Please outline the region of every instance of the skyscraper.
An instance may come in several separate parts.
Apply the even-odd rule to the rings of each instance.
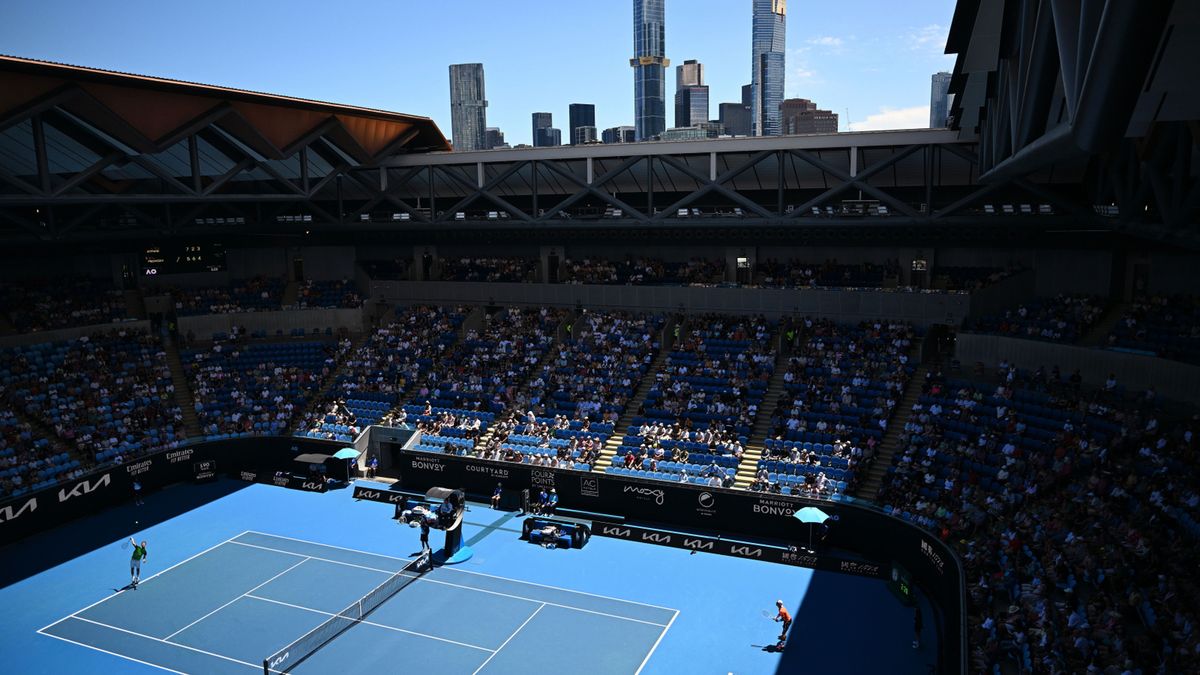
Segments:
[[[468,151],[486,149],[486,101],[483,66],[480,62],[469,64],[457,64],[449,66],[452,138],[455,151]]]
[[[541,139],[543,135],[541,130],[553,127],[552,117],[552,113],[546,112],[534,112],[532,115],[532,143],[534,147],[542,147]]]
[[[758,136],[772,136],[781,134],[780,107],[784,97],[786,32],[786,0],[753,0],[752,39],[752,91],[751,134]]]
[[[569,126],[568,133],[571,145],[576,145],[576,129],[580,127],[595,127],[595,106],[591,104],[574,103],[569,105]]]
[[[538,135],[535,139],[535,147],[556,147],[561,145],[561,131],[557,128],[549,127],[538,130]]]
[[[688,60],[676,68],[676,79],[677,87],[675,97],[675,127],[685,127],[692,126],[708,121],[709,99],[709,89],[703,82],[704,66],[695,60]]]
[[[670,63],[665,57],[665,27],[664,10],[665,0],[633,0],[634,56],[630,61],[635,73],[634,84],[635,120],[636,137],[638,141],[650,140],[663,132],[666,127],[665,88],[665,69]]]
[[[719,104],[719,121],[723,126],[726,134],[733,136],[748,136],[750,132],[750,109],[740,103],[732,103],[728,102]]]
[[[932,76],[931,83],[930,128],[943,128],[947,126],[950,103],[949,89],[951,74],[947,72],[939,72]]]
[[[781,105],[781,129],[783,134],[788,135],[822,133],[836,133],[838,129],[838,115],[832,111],[819,109],[815,103],[807,99],[792,98],[784,100]]]
[[[509,146],[505,140],[503,131],[496,127],[487,127],[485,130],[485,149],[495,149]]]
[[[606,129],[601,133],[602,142],[606,144],[621,143],[630,143],[635,142],[636,136],[635,128],[631,126],[619,126]]]

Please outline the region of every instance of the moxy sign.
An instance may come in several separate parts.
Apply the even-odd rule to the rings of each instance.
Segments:
[[[75,485],[69,490],[63,488],[58,491],[58,500],[60,503],[68,500],[74,498],[89,494],[100,488],[109,486],[111,483],[111,474],[107,473],[94,481],[90,482],[85,479]]]

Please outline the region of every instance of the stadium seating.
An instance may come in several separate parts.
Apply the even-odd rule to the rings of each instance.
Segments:
[[[914,333],[912,328],[904,323],[870,322],[842,327],[830,321],[807,318],[784,326],[785,336],[792,336],[792,355],[786,363],[782,394],[772,415],[772,428],[751,489],[824,496],[842,493],[854,483],[854,469],[865,455],[872,456],[886,429],[896,402],[913,370],[907,355]]]
[[[879,498],[889,513],[924,526],[959,548],[969,585],[973,669],[988,673],[1006,663],[1036,673],[1035,664],[1057,664],[1059,672],[1086,672],[1090,663],[1149,664],[1158,662],[1166,648],[1178,655],[1194,617],[1196,587],[1178,582],[1188,576],[1200,542],[1197,512],[1200,500],[1194,469],[1193,419],[1169,424],[1150,397],[1124,398],[1106,390],[1081,390],[1076,384],[1001,373],[1002,384],[933,377],[907,420],[902,442]],[[1122,635],[1155,635],[1154,641],[1116,639]],[[1189,662],[1172,656],[1173,664]]]
[[[761,318],[710,315],[692,319],[668,356],[664,366],[630,426],[612,462],[612,468],[666,474],[656,478],[731,485],[774,366],[773,324]]]
[[[335,359],[336,345],[311,341],[280,343],[245,343],[233,341],[216,343],[207,350],[181,350],[181,360],[190,379],[196,413],[206,438],[215,439],[242,436],[284,434],[291,427],[292,419],[316,393],[316,388]],[[331,433],[348,435],[351,429],[329,424],[321,430]]]
[[[1098,320],[1104,309],[1100,300],[1092,296],[1062,294],[1051,298],[1040,299],[1019,306],[1002,314],[977,317],[967,322],[966,329],[975,332],[1071,344],[1077,342],[1086,330]]]
[[[1120,319],[1109,335],[1108,344],[1110,348],[1130,350],[1191,363],[1200,363],[1200,296],[1188,295],[1154,296],[1138,298]]]
[[[68,342],[43,343],[0,350],[0,382],[6,390],[10,402],[23,408],[26,415],[37,419],[53,430],[61,441],[75,448],[81,456],[97,463],[120,461],[175,444],[183,437],[179,428],[182,416],[174,398],[174,388],[165,356],[157,338],[138,331],[119,330],[87,336]]]
[[[73,327],[103,324],[129,320],[124,295],[110,284],[96,279],[64,277],[45,281],[8,282],[0,283],[0,311],[17,332],[26,333]]]
[[[353,283],[347,280],[335,281],[318,281],[308,280],[300,284],[295,307],[301,309],[332,308],[355,308],[362,306],[362,299],[357,289]]]
[[[177,316],[184,316],[256,311],[271,311],[280,309],[285,284],[283,280],[260,277],[246,280],[235,280],[230,287],[194,288],[172,290]]]
[[[441,260],[441,278],[445,281],[519,282],[537,281],[539,261],[534,259],[488,257],[484,258],[445,258]]]
[[[314,411],[308,413],[300,426],[302,435],[349,440],[349,426],[361,430],[373,424],[394,421],[389,413],[398,403],[402,394],[457,340],[457,333],[467,313],[464,308],[445,309],[426,306],[415,306],[398,310],[393,321],[374,330],[358,349],[341,357],[334,383]]]

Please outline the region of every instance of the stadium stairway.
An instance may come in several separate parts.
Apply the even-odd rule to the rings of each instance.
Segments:
[[[178,345],[174,340],[164,339],[163,344],[166,357],[171,373],[176,404],[180,407],[183,419],[185,433],[188,438],[200,438],[203,434],[195,411],[193,394],[180,357]]]
[[[538,375],[544,372],[554,356],[554,346],[562,343],[568,334],[566,327],[576,320],[577,314],[572,310],[559,324],[555,331],[555,336],[550,348],[545,352],[513,397],[513,402],[505,409],[510,410],[515,409],[519,411],[528,409],[529,405],[528,397],[530,384]],[[486,430],[477,443],[477,447],[485,447],[491,440],[495,432],[495,424]]]
[[[922,392],[926,374],[932,368],[938,368],[938,363],[922,364],[917,367],[908,383],[893,415],[875,456],[871,459],[866,474],[855,493],[857,497],[872,501],[876,498],[888,469],[892,463],[892,457],[900,445],[900,438],[913,405],[917,402]]]
[[[299,282],[295,281],[289,281],[285,287],[282,297],[281,304],[282,307],[295,307],[299,296]]]
[[[735,487],[746,488],[754,481],[757,465],[763,454],[766,439],[771,430],[771,420],[778,402],[784,392],[783,381],[786,369],[784,365],[787,357],[782,346],[783,339],[779,339],[780,348],[776,352],[775,368],[769,381],[768,386],[751,431],[750,438],[738,467],[735,482]]]
[[[372,331],[364,331],[353,336],[350,347],[344,354],[342,359],[335,363],[328,373],[314,389],[319,394],[312,397],[308,406],[302,409],[294,409],[292,418],[288,422],[288,429],[296,430],[298,423],[306,417],[309,412],[322,408],[328,404],[331,399],[332,390],[345,358],[354,354],[361,348],[372,335]],[[338,337],[335,337],[335,342],[329,344],[336,346]]]
[[[1092,347],[1103,346],[1106,342],[1108,336],[1129,308],[1130,303],[1122,301],[1113,301],[1108,305],[1103,313],[1093,326],[1086,331],[1079,342],[1079,346]]]
[[[675,340],[675,329],[677,324],[681,335],[687,327],[685,320],[672,316],[668,320],[663,329],[660,349],[628,404],[614,427],[615,433],[608,439],[593,470],[604,472],[611,465],[611,461],[622,444],[629,427],[639,408],[644,402],[649,392],[656,382],[658,373],[662,370]]]

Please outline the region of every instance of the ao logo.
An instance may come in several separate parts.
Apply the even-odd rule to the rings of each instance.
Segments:
[[[699,494],[698,499],[699,505],[704,508],[711,508],[715,502],[715,497],[709,492],[703,492]]]

